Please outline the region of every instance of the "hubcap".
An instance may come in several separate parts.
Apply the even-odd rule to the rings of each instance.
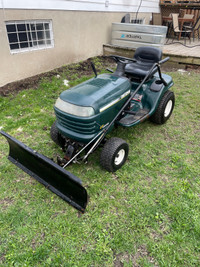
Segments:
[[[166,117],[170,114],[172,107],[173,103],[172,100],[169,100],[165,108],[164,112],[164,116]]]
[[[115,165],[117,165],[121,164],[124,158],[125,154],[125,150],[124,149],[120,149],[117,155],[116,156],[114,161]]]

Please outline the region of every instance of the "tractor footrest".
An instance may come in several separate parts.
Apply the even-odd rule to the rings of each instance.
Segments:
[[[129,114],[119,120],[119,123],[122,125],[127,126],[131,125],[137,121],[141,119],[146,115],[149,113],[149,109],[139,109],[141,110],[137,111],[135,115],[133,115]]]

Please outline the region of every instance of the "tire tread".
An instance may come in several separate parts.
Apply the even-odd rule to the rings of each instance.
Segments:
[[[122,145],[127,145],[127,147],[129,146],[128,145],[123,139],[117,137],[113,137],[109,139],[104,146],[101,152],[100,159],[100,163],[103,168],[110,172],[114,172],[116,170],[111,164],[113,156],[117,149]],[[127,154],[125,159],[126,161],[127,156]],[[122,165],[123,165],[125,161],[124,161]],[[127,148],[127,150],[129,149]],[[120,166],[121,168],[121,165]]]
[[[169,90],[167,90],[164,94],[155,112],[150,118],[151,121],[157,124],[163,124],[168,120],[172,113],[174,106],[175,101],[175,97],[173,92]],[[164,118],[164,111],[167,103],[170,99],[174,102],[173,103],[172,109],[170,113],[167,118]]]

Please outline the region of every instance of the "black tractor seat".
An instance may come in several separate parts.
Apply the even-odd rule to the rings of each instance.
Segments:
[[[133,58],[137,61],[134,63],[130,63],[126,65],[125,69],[125,73],[127,77],[137,80],[142,80],[147,74],[153,65],[155,63],[159,62],[162,58],[162,52],[159,48],[149,47],[139,47],[138,49],[137,47]],[[155,68],[149,76],[148,79],[149,79],[157,72],[157,68]]]

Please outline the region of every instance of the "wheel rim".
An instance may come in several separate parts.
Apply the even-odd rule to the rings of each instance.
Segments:
[[[114,160],[115,165],[117,165],[121,164],[125,156],[125,150],[124,149],[120,149],[117,154]]]
[[[164,115],[165,117],[169,116],[170,112],[171,112],[173,103],[172,100],[169,100],[166,106],[164,111]]]

